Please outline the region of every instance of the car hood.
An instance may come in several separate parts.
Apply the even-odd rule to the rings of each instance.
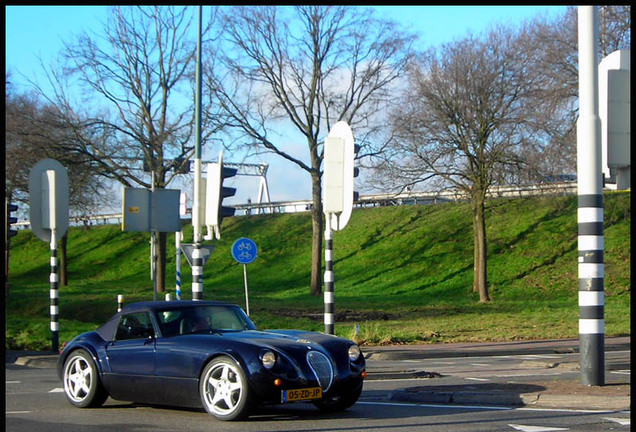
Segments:
[[[313,349],[317,349],[329,352],[340,346],[346,349],[352,342],[343,338],[316,332],[293,330],[267,330],[263,331],[255,330],[232,332],[224,332],[217,334],[225,339],[239,341],[243,343],[253,344],[262,347],[267,347],[287,351],[292,351]]]

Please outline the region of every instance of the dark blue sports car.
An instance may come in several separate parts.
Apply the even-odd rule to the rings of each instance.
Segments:
[[[77,407],[94,407],[102,405],[110,395],[113,399],[154,404],[204,408],[215,417],[222,420],[233,420],[246,417],[256,404],[277,404],[300,401],[309,402],[324,410],[343,410],[354,404],[361,394],[365,372],[365,361],[360,349],[353,341],[323,333],[289,330],[259,331],[240,307],[222,302],[194,301],[157,301],[128,304],[97,330],[79,335],[64,348],[58,361],[58,373],[68,400]]]

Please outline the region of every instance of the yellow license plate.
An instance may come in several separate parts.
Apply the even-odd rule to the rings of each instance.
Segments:
[[[302,389],[282,390],[282,403],[290,402],[310,400],[322,398],[322,390],[319,386],[315,388],[306,388]]]

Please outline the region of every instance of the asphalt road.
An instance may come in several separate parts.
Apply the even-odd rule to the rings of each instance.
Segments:
[[[584,431],[630,431],[630,411],[623,409],[574,409],[558,407],[496,405],[481,403],[478,398],[469,404],[430,403],[412,396],[422,396],[421,388],[448,388],[455,385],[479,389],[482,385],[511,382],[531,384],[537,380],[566,380],[577,377],[577,371],[554,367],[539,367],[545,362],[567,364],[576,357],[576,353],[522,353],[518,355],[483,355],[467,357],[426,357],[410,355],[385,354],[393,349],[384,351],[386,359],[382,360],[379,350],[369,357],[369,376],[359,402],[344,413],[325,415],[310,405],[298,404],[262,409],[246,421],[238,423],[219,422],[202,410],[187,410],[143,405],[108,400],[104,407],[96,409],[76,409],[66,401],[54,369],[42,362],[36,368],[6,363],[6,426],[8,431],[42,432],[95,431],[239,431],[429,431],[546,431],[561,430]],[[629,384],[629,369],[616,369],[616,376]],[[607,357],[629,359],[629,355],[617,350]],[[439,376],[424,377],[421,373],[438,371]],[[412,397],[399,400],[410,391]],[[612,362],[622,368],[626,364]]]

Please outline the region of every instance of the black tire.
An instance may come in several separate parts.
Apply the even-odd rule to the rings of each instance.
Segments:
[[[227,421],[245,419],[249,414],[251,402],[251,393],[246,375],[240,366],[231,358],[224,356],[213,359],[205,368],[201,375],[199,386],[200,397],[202,404],[208,413],[220,420]]]
[[[314,402],[313,404],[317,407],[322,411],[327,412],[336,412],[343,411],[355,404],[359,398],[361,394],[363,386],[362,381],[355,389],[348,393]]]
[[[67,358],[64,364],[63,375],[63,379],[64,391],[68,401],[75,406],[81,408],[89,408],[102,406],[108,397],[108,394],[101,384],[98,371],[91,356],[85,351],[80,349],[72,352]]]

